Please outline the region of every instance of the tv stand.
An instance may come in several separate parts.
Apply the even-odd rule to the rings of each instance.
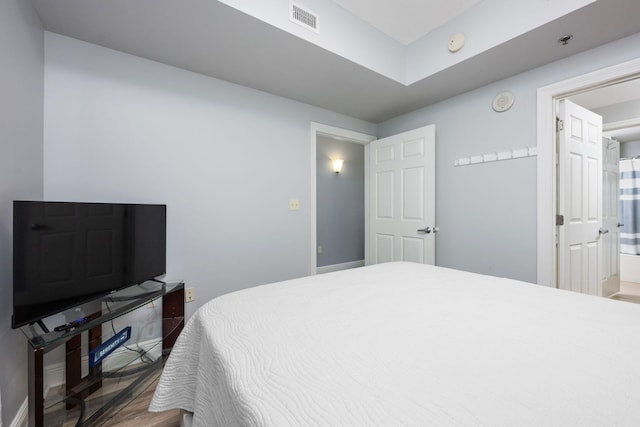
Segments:
[[[29,425],[37,427],[62,424],[71,420],[80,427],[99,424],[125,405],[157,378],[167,357],[184,325],[184,282],[162,283],[149,281],[142,284],[129,287],[95,300],[94,305],[100,304],[101,310],[86,316],[87,322],[67,331],[51,331],[42,320],[20,328],[28,339],[29,411]],[[141,344],[126,342],[127,350],[111,353],[93,367],[89,367],[89,353],[103,343],[103,324],[156,301],[162,301],[162,332],[151,341],[151,350],[137,350],[130,347]],[[65,383],[53,397],[45,396],[45,357],[65,343],[64,359]],[[102,369],[106,362],[109,366],[108,371]]]

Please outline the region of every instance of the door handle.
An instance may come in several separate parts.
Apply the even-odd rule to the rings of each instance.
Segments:
[[[425,228],[416,230],[419,232],[427,234],[432,233],[430,232],[436,233],[440,230],[439,229],[438,227],[432,227],[434,228],[429,227],[425,227]]]
[[[608,230],[603,230],[601,227],[599,230],[599,235],[607,234],[610,231]]]
[[[624,224],[619,222],[618,221],[617,226],[619,228],[623,226],[624,226]]]

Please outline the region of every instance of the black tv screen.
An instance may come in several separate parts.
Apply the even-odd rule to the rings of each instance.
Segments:
[[[137,284],[164,274],[166,270],[166,205],[25,201],[14,201],[13,230],[13,306],[12,327],[16,328],[39,320],[118,289]]]

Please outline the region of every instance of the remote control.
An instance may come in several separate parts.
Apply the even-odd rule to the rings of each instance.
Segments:
[[[74,321],[58,326],[53,329],[56,331],[65,331],[65,332],[69,330],[77,327],[83,324],[87,323],[87,319],[84,317]]]

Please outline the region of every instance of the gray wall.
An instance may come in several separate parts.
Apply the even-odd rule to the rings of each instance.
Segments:
[[[640,141],[628,141],[630,142],[620,143],[620,158],[631,158],[640,156]]]
[[[317,231],[317,244],[323,248],[322,252],[317,255],[317,267],[364,260],[364,145],[322,137],[318,137],[316,149]],[[332,159],[340,158],[344,160],[343,170],[338,174],[333,171]]]
[[[186,305],[189,316],[203,303],[219,295],[254,285],[310,274],[311,227],[310,216],[310,121],[370,134],[377,134],[376,125],[297,102],[50,33],[45,33],[45,199],[166,203],[168,207],[167,258],[167,279],[180,278],[195,288],[196,302]],[[301,203],[300,211],[288,211],[290,198],[298,198]]]
[[[513,278],[532,282],[536,282],[536,224],[537,214],[536,193],[537,189],[536,157],[458,167],[453,166],[455,158],[536,145],[537,119],[536,100],[537,88],[605,67],[640,57],[640,33],[612,43],[575,55],[398,117],[379,124],[379,136],[383,137],[429,124],[436,124],[436,222],[440,228],[436,245],[436,263],[443,266]],[[515,105],[507,112],[497,113],[492,110],[491,101],[495,95],[507,89],[515,94]]]
[[[29,1],[19,0],[2,0],[0,4],[0,203],[0,314],[0,387],[2,406],[2,424],[9,426],[27,395],[27,373],[26,368],[27,342],[20,331],[11,329],[10,317],[12,310],[12,200],[17,199],[41,199],[43,194],[43,147],[42,143],[43,121],[43,32],[38,18]]]

